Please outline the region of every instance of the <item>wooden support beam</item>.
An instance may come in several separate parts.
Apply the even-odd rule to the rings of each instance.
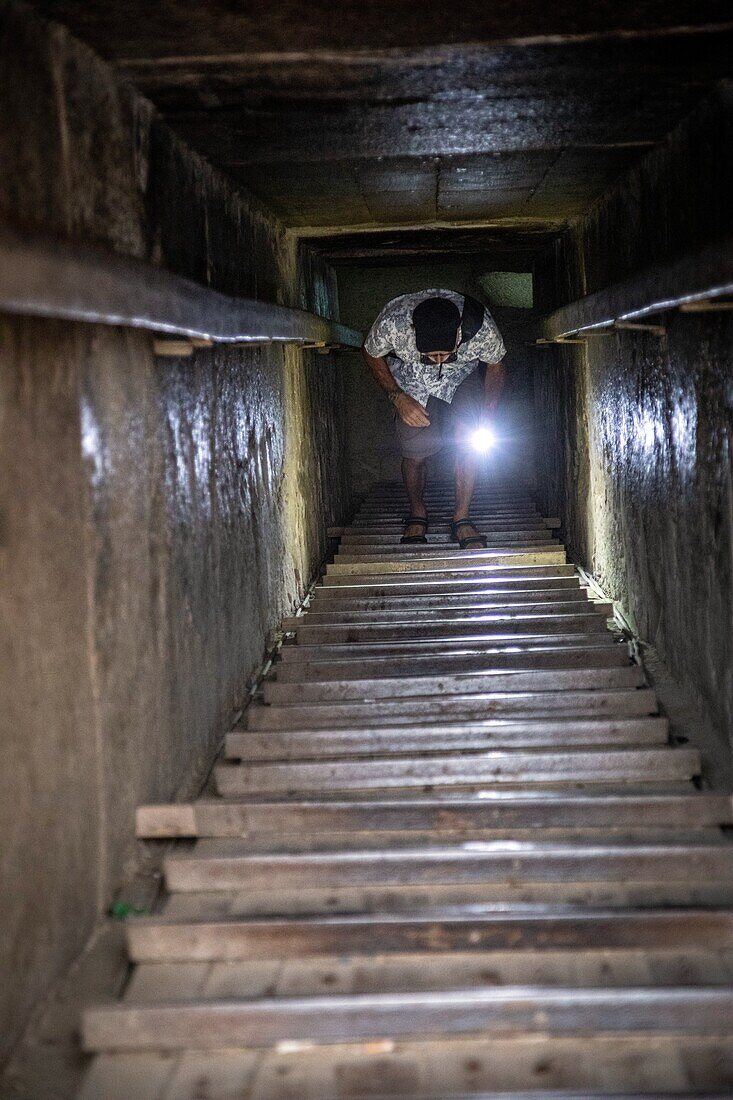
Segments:
[[[646,316],[678,308],[693,311],[697,302],[705,302],[705,310],[718,299],[733,296],[733,240],[728,238],[672,261],[655,265],[623,282],[619,283],[560,308],[540,322],[539,339],[553,343],[566,340],[580,334],[611,327],[620,323],[633,323]]]
[[[216,343],[248,345],[278,343],[361,346],[362,334],[308,312],[259,301],[230,297],[137,259],[78,242],[59,242],[1,227],[0,232],[0,312],[144,329],[172,337],[186,338],[174,350],[165,348],[161,334],[156,354],[189,355],[193,347]]]

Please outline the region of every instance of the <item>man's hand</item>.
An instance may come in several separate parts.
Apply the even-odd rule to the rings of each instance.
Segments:
[[[393,403],[402,422],[410,426],[420,428],[429,426],[430,422],[425,409],[418,401],[406,393],[402,392],[393,398]]]
[[[408,394],[396,387],[395,380],[389,369],[386,358],[382,357],[373,357],[362,346],[362,354],[365,361],[379,385],[390,399],[394,406],[402,422],[413,427],[429,427],[430,421],[423,406]]]

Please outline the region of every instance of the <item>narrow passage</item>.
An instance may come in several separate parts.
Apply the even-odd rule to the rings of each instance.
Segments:
[[[90,1007],[84,1018],[84,1044],[97,1054],[82,1094],[83,1100],[180,1100],[236,1096],[242,1100],[479,1096],[509,1091],[583,1096],[723,1092],[730,1084],[733,1055],[733,848],[720,827],[731,823],[731,797],[697,790],[698,750],[670,742],[667,721],[606,604],[587,589],[553,533],[558,521],[540,514],[528,489],[496,485],[479,490],[472,512],[489,548],[463,553],[448,541],[451,488],[437,483],[427,494],[432,527],[427,547],[399,545],[405,501],[398,485],[380,484],[365,498],[304,614],[284,621],[287,641],[241,727],[230,733],[213,778],[214,790],[192,804],[140,808],[139,836],[182,838],[165,862],[167,894],[160,912],[128,923],[128,949],[134,969],[120,1004]]]

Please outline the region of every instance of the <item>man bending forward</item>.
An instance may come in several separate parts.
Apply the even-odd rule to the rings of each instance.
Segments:
[[[364,359],[396,410],[396,432],[402,455],[402,472],[409,503],[409,517],[401,542],[424,543],[429,523],[423,497],[426,481],[426,460],[449,442],[456,442],[455,503],[451,531],[462,550],[486,546],[486,541],[470,520],[470,507],[477,471],[477,457],[468,444],[468,437],[496,407],[504,383],[504,367],[500,364],[505,354],[504,343],[488,310],[475,299],[447,290],[435,289],[400,296],[386,304],[370,329],[362,348]]]

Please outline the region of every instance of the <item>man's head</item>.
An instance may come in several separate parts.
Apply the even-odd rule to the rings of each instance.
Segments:
[[[414,308],[412,315],[412,320],[417,348],[421,355],[437,365],[442,364],[452,356],[458,346],[461,315],[459,309],[452,301],[444,297],[434,297],[423,300]]]

